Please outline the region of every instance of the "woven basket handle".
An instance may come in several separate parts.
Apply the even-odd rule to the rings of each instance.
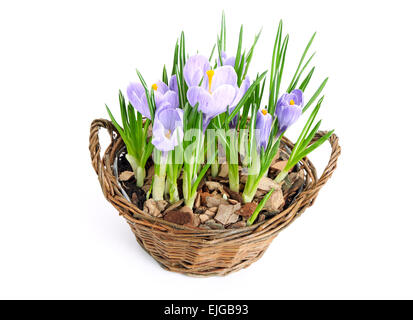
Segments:
[[[323,173],[316,183],[312,191],[317,194],[321,188],[328,180],[332,175],[337,166],[337,160],[341,153],[341,147],[339,146],[338,139],[337,135],[333,133],[330,137],[329,140],[331,147],[331,153],[329,161]],[[319,139],[327,133],[327,131],[318,131],[313,141],[313,142]]]
[[[101,150],[98,133],[100,128],[106,128],[111,138],[111,145],[113,145],[114,139],[114,133],[116,130],[111,122],[107,120],[103,119],[97,119],[92,122],[90,130],[89,144],[89,148],[93,167],[98,176],[99,181],[104,195],[108,200],[109,196],[116,194],[111,181],[111,176],[105,168],[104,166],[104,162],[101,158],[100,154]]]
[[[107,129],[113,143],[113,132],[116,132],[116,130],[110,121],[103,119],[97,119],[92,122],[90,130],[89,143],[89,149],[91,157],[93,167],[98,175],[99,177],[102,172],[102,163],[100,155],[101,151],[101,147],[99,141],[99,137],[98,133],[100,128],[104,128]]]

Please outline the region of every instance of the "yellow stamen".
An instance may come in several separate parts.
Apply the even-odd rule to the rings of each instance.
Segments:
[[[212,93],[211,91],[211,87],[212,79],[214,75],[214,70],[208,70],[206,73],[208,77],[208,90],[211,94]]]
[[[165,137],[169,139],[171,138],[171,129],[170,131],[169,129],[167,133],[165,133]]]
[[[262,114],[265,116],[268,112],[266,109],[262,109]]]
[[[289,103],[291,104],[289,105],[295,105],[295,102],[292,98]]]
[[[155,91],[157,91],[158,87],[156,83],[155,82],[152,86],[152,89]]]

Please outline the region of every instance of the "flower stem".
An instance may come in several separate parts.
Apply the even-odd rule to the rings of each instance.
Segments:
[[[163,200],[163,198],[165,187],[165,175],[162,176],[160,175],[155,174],[154,176],[153,185],[152,195],[154,200],[158,201],[159,200]]]
[[[252,202],[253,199],[256,193],[258,187],[258,183],[252,183],[248,184],[248,178],[244,191],[242,195],[243,201],[246,203]],[[255,179],[259,181],[257,178],[259,178],[255,176]]]
[[[189,208],[193,208],[195,200],[197,193],[198,192],[194,192],[194,194],[190,196],[191,197],[185,199],[185,205],[189,207]]]
[[[238,164],[228,164],[228,173],[230,188],[233,191],[238,193],[239,191],[239,177]]]
[[[219,172],[219,164],[215,162],[211,164],[211,173],[212,177],[217,177],[217,176]]]
[[[169,189],[170,201],[171,203],[175,203],[175,202],[179,201],[179,194],[177,184],[175,180],[175,183],[169,182]]]
[[[280,184],[285,178],[288,174],[288,171],[286,171],[282,170],[277,176],[274,180],[277,184]]]
[[[146,168],[138,166],[135,173],[136,181],[137,181],[136,183],[138,187],[142,187],[144,184],[144,182],[146,175],[145,169]]]
[[[144,166],[140,166],[138,160],[133,156],[129,154],[126,154],[126,158],[130,164],[134,173],[136,180],[136,184],[138,187],[142,187],[144,183],[145,175],[146,177],[146,172]]]

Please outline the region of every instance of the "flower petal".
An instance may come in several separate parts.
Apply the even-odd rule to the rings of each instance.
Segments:
[[[169,92],[169,87],[162,81],[158,81],[157,83],[156,81],[157,89],[156,91],[162,94],[165,94],[168,90]]]
[[[178,88],[177,79],[176,75],[172,75],[169,81],[169,89],[177,93],[178,95]]]
[[[184,67],[183,74],[188,87],[198,86],[200,82],[206,71],[210,69],[209,61],[207,58],[201,55],[195,55],[190,57],[186,63]]]
[[[248,76],[243,80],[243,81],[241,84],[240,89],[238,90],[236,98],[234,100],[231,105],[229,109],[229,110],[231,113],[245,94],[248,89],[249,89],[250,85],[250,80]]]
[[[187,95],[188,101],[193,108],[198,102],[199,104],[198,109],[204,113],[207,114],[209,110],[213,110],[214,108],[214,100],[211,94],[210,94],[204,89],[200,87],[195,86],[188,89]]]
[[[134,108],[146,118],[150,118],[150,114],[147,102],[145,91],[141,83],[130,83],[130,84],[127,89],[127,95],[130,102]]]
[[[258,153],[261,149],[261,147],[267,148],[269,135],[270,135],[272,123],[272,118],[271,114],[267,113],[264,115],[262,111],[263,110],[259,110],[257,114],[256,126],[256,130],[258,131],[256,134],[256,138]]]
[[[155,118],[153,129],[153,133],[152,144],[159,150],[165,152],[173,150],[183,139],[183,110],[181,109],[173,108],[169,106],[165,106],[160,110],[156,113]]]
[[[179,101],[178,94],[174,91],[168,90],[163,97],[163,102],[166,102],[170,104],[172,106],[170,107],[177,108],[179,105]]]
[[[213,114],[216,115],[226,111],[229,106],[231,105],[235,98],[238,90],[234,86],[226,84],[219,86],[213,93],[212,96],[214,100],[214,109],[212,113],[210,110],[209,114]]]
[[[214,74],[212,78],[211,86],[211,90],[213,93],[216,89],[225,84],[237,87],[237,75],[233,67],[229,66],[222,66],[214,70]],[[207,80],[202,82],[207,84]]]

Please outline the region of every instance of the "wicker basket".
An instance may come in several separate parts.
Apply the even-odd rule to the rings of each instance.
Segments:
[[[124,198],[113,173],[113,164],[118,150],[124,146],[123,141],[110,121],[100,119],[92,121],[90,135],[90,149],[92,164],[98,176],[104,196],[118,211],[120,215],[124,217],[134,233],[139,244],[164,268],[168,270],[194,276],[205,276],[224,275],[247,267],[261,257],[277,234],[286,227],[313,204],[321,188],[331,176],[336,167],[337,160],[341,152],[337,136],[333,134],[329,141],[333,150],[327,166],[320,179],[318,179],[313,164],[306,158],[301,161],[306,173],[306,181],[305,188],[288,208],[272,218],[245,228],[221,230],[206,230],[182,226],[149,216]],[[111,142],[101,160],[98,132],[100,128],[106,128],[111,136]],[[288,139],[282,138],[291,149],[293,145]],[[319,138],[323,132],[319,132],[315,139]]]

